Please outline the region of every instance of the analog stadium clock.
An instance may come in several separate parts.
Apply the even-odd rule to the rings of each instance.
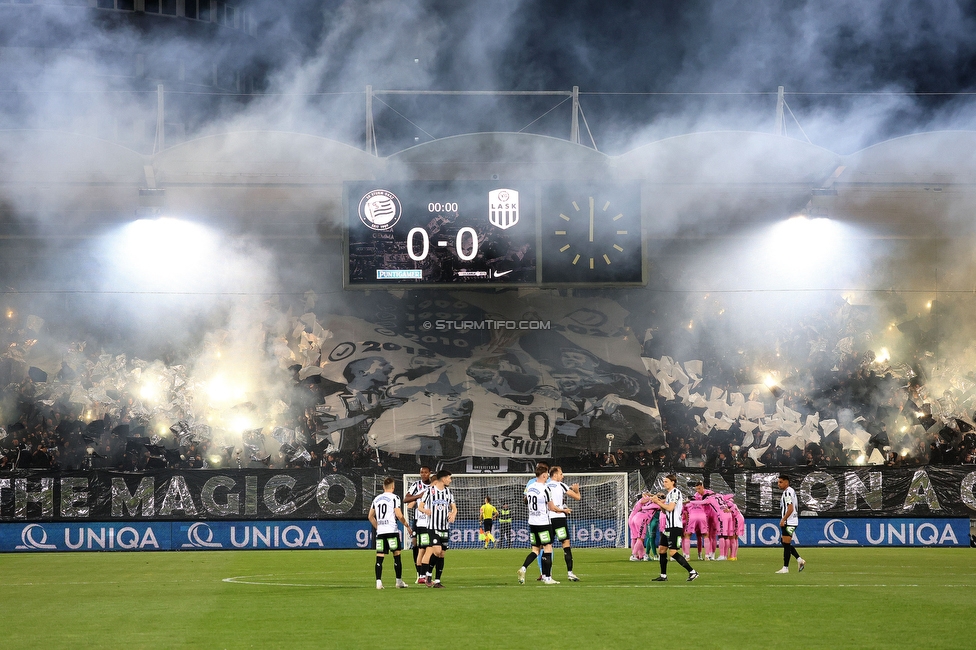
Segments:
[[[640,188],[635,184],[630,186],[579,187],[568,191],[565,186],[555,186],[546,194],[543,204],[542,233],[542,271],[544,283],[602,283],[639,284],[643,283],[642,268],[643,249],[641,229]]]

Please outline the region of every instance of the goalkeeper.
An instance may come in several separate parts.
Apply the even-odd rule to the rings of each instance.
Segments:
[[[480,507],[482,525],[479,534],[479,540],[484,541],[484,548],[487,549],[490,543],[494,543],[497,547],[497,539],[492,535],[492,531],[494,519],[498,517],[498,510],[491,503],[490,497],[486,496],[484,499],[484,504]]]

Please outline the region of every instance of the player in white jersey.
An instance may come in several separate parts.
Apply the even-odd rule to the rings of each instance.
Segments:
[[[403,523],[408,535],[411,531],[410,527],[402,513],[400,499],[394,492],[395,480],[390,477],[386,477],[383,484],[384,492],[374,498],[367,517],[375,530],[376,562],[375,567],[376,585],[377,589],[383,589],[382,578],[382,567],[386,552],[393,552],[397,588],[406,588],[407,586],[402,579],[402,568],[400,556],[402,546],[397,522]]]
[[[778,486],[783,492],[781,498],[781,519],[780,524],[784,554],[783,568],[777,571],[778,574],[789,574],[789,565],[791,556],[797,558],[798,570],[802,572],[805,567],[805,560],[801,558],[798,552],[791,542],[799,521],[798,519],[799,505],[795,490],[790,485],[790,476],[781,473],[778,478]]]
[[[428,517],[429,529],[429,543],[423,549],[422,561],[424,573],[424,581],[428,587],[443,588],[440,578],[444,569],[445,554],[449,547],[450,527],[457,515],[457,508],[454,497],[449,488],[452,480],[452,473],[442,469],[435,476],[425,496],[419,503],[418,508]],[[436,576],[431,575],[436,568]]]
[[[537,556],[536,562],[540,572],[537,581],[542,581],[544,577],[542,570],[542,556],[541,554]],[[534,477],[529,479],[523,492],[523,500],[525,497],[525,493],[531,485],[532,485],[536,482],[536,478]],[[537,467],[544,467],[548,472],[549,468],[548,462],[540,461],[537,465]],[[547,480],[547,485],[551,480],[551,476],[548,482]]]
[[[424,574],[422,566],[420,552],[420,544],[422,540],[425,547],[429,545],[430,535],[427,516],[416,507],[415,512],[412,543],[414,564],[416,568],[417,575],[416,584],[422,584]],[[425,465],[420,467],[420,480],[416,482],[410,487],[404,500],[407,509],[413,508],[425,495],[431,484],[431,472],[429,467]]]
[[[658,495],[652,495],[651,500],[661,507],[666,519],[665,529],[661,534],[661,539],[659,547],[661,576],[652,580],[660,582],[667,581],[667,567],[669,556],[689,572],[688,581],[693,581],[699,577],[698,573],[688,562],[679,551],[683,531],[682,526],[682,514],[683,496],[676,486],[677,478],[675,474],[668,474],[663,481],[667,494],[663,499]]]
[[[570,486],[563,483],[563,472],[560,466],[555,466],[550,469],[550,481],[546,484],[550,491],[551,500],[560,512],[550,512],[550,518],[553,540],[562,544],[563,551],[568,573],[568,579],[573,582],[578,582],[579,578],[573,572],[574,564],[572,555],[571,542],[568,530],[567,514],[571,513],[570,509],[565,506],[565,497],[568,496],[578,501],[581,497],[579,485],[575,483]]]
[[[517,573],[519,584],[524,584],[527,567],[541,554],[542,559],[543,584],[560,584],[551,578],[552,556],[552,531],[549,513],[557,511],[551,499],[549,490],[546,484],[549,478],[548,466],[540,463],[535,470],[536,480],[528,485],[524,491],[528,513],[528,521],[530,532],[531,551]]]

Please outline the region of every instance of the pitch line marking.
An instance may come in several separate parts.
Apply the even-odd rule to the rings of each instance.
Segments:
[[[699,583],[695,585],[678,585],[696,589],[749,588],[763,588],[767,587],[794,588],[918,588],[923,586],[941,588],[973,588],[974,585],[964,584],[947,584],[937,585],[874,583],[870,584],[818,584],[788,583],[759,585],[737,583],[712,585]],[[315,588],[340,589],[374,589],[372,584],[366,585],[316,583],[264,582],[256,579],[263,577],[273,577],[275,574],[259,574],[238,576],[221,579],[224,583],[263,586]],[[577,584],[570,587],[572,589],[642,589],[663,588],[657,585],[619,585]],[[453,589],[511,589],[519,586],[512,584],[502,585],[460,585],[449,587]]]

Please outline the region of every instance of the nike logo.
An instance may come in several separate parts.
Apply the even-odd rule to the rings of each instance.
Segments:
[[[506,275],[512,272],[512,270],[508,270],[506,271],[501,272],[495,271],[493,273],[493,277],[501,277]]]

